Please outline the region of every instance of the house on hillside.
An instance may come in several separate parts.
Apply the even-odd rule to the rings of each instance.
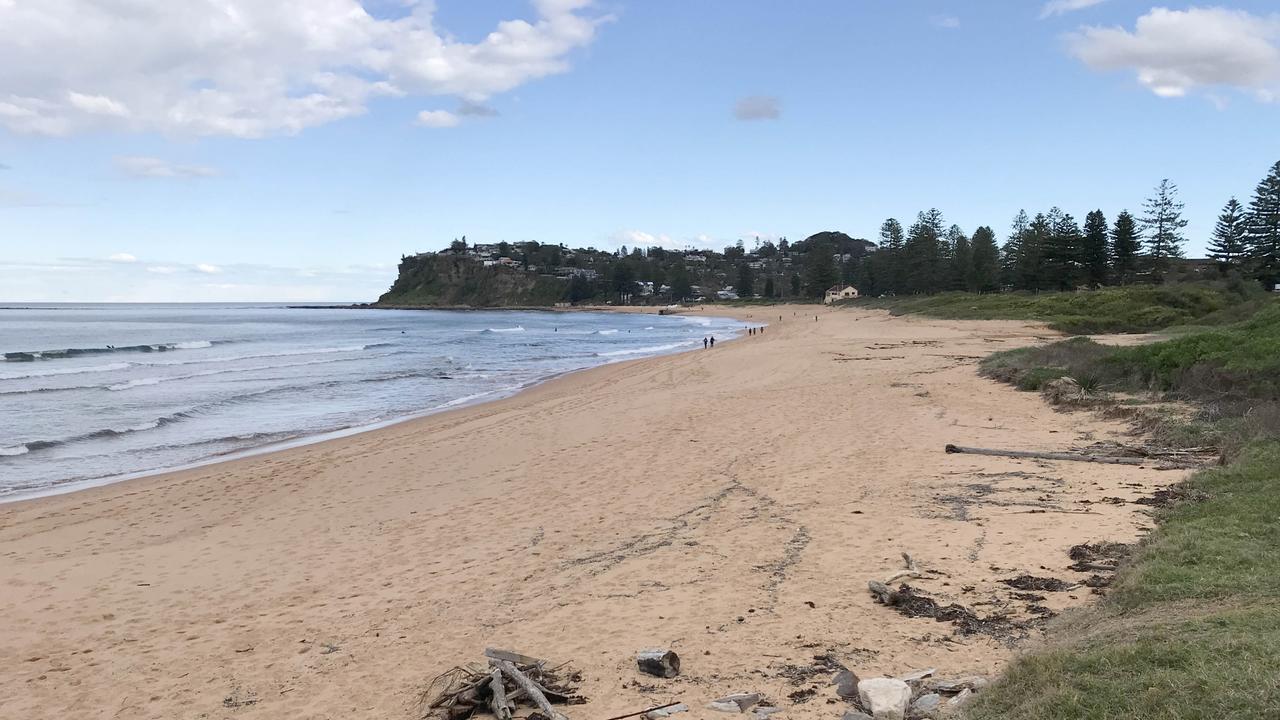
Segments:
[[[825,294],[824,303],[828,304],[839,301],[846,300],[855,299],[859,297],[859,293],[856,287],[850,286],[841,286],[837,285],[827,290]]]

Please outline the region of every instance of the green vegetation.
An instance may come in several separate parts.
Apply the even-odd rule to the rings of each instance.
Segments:
[[[1201,472],[1171,491],[1172,505],[1159,511],[1157,526],[1122,569],[1104,600],[1096,605],[1068,613],[1050,630],[1048,647],[1018,659],[968,713],[970,720],[1013,718],[1040,720],[1147,718],[1205,720],[1227,717],[1280,718],[1280,552],[1280,394],[1280,300],[1245,292],[1239,302],[1200,316],[1198,322],[1211,327],[1184,328],[1168,341],[1130,347],[1108,347],[1083,338],[998,353],[984,361],[983,372],[1032,391],[1061,376],[1070,376],[1092,392],[1153,390],[1193,404],[1194,413],[1170,412],[1143,418],[1157,443],[1173,447],[1216,446],[1231,465]]]
[[[1159,525],[1119,577],[1105,600],[1093,607],[1068,614],[1052,632],[1050,648],[1019,658],[969,712],[971,720],[1018,718],[1026,720],[1139,719],[1215,720],[1219,718],[1278,718],[1280,712],[1280,553],[1274,552],[1280,541],[1280,443],[1257,443],[1230,467],[1199,473],[1187,486],[1187,492],[1208,499],[1182,503],[1162,513]]]
[[[1045,322],[1054,329],[1074,334],[1151,332],[1173,326],[1212,323],[1219,317],[1229,317],[1230,308],[1249,302],[1258,302],[1261,294],[1254,286],[1243,284],[1188,283],[1157,286],[1134,286],[1078,292],[976,294],[960,293],[865,299],[858,301],[858,306],[887,309],[896,314],[913,313],[951,319],[1007,319]]]

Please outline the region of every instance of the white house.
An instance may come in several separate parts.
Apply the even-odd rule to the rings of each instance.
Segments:
[[[826,290],[824,302],[828,304],[835,302],[844,300],[855,299],[859,297],[858,290],[852,286],[840,286],[838,285]]]

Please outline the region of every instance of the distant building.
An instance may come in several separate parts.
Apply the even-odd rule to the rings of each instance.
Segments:
[[[716,292],[717,299],[722,300],[739,300],[739,295],[731,288],[727,288]]]
[[[856,287],[850,286],[840,286],[838,285],[826,290],[824,302],[828,304],[843,300],[855,299],[859,297],[859,293]]]

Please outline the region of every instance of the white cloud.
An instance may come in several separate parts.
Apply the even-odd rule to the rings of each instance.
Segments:
[[[731,243],[726,243],[712,238],[704,233],[691,238],[678,239],[663,233],[656,234],[640,230],[626,230],[614,233],[608,240],[607,247],[615,247],[626,246],[630,249],[637,247],[643,248],[660,247],[670,250],[699,249],[720,249]]]
[[[128,253],[116,253],[111,255],[108,259],[113,262],[122,263],[133,263],[137,262],[137,258],[133,255]]]
[[[1107,0],[1051,0],[1042,7],[1041,19],[1086,9],[1100,4]]]
[[[1269,102],[1280,88],[1280,16],[1256,16],[1247,12],[1215,7],[1193,8],[1183,11],[1155,8],[1138,19],[1133,33],[1118,27],[1086,27],[1068,37],[1073,55],[1095,70],[1133,70],[1142,84],[1161,97],[1182,97],[1198,87],[1228,87],[1252,92],[1260,101]]]
[[[462,42],[436,25],[434,0],[407,0],[397,17],[374,17],[365,9],[377,0],[111,0],[0,0],[0,23],[7,41],[0,43],[0,125],[16,132],[61,135],[101,128],[176,134],[254,137],[287,133],[366,113],[369,101],[379,96],[454,96],[473,104],[541,77],[568,71],[568,54],[591,43],[605,18],[589,12],[594,0],[532,0],[534,19],[501,21],[485,38],[473,43]],[[50,48],[74,48],[74,52],[50,52]]]
[[[115,163],[118,169],[127,175],[138,178],[196,178],[217,176],[217,171],[212,167],[193,165],[178,165],[153,157],[124,156],[115,158]]]
[[[778,119],[782,113],[778,98],[770,96],[749,96],[739,100],[734,106],[734,116],[739,120],[767,120]]]
[[[366,301],[375,299],[389,287],[397,274],[394,266],[351,265],[336,267],[289,267],[249,264],[223,265],[220,274],[194,280],[189,273],[199,272],[197,265],[177,262],[117,262],[100,257],[96,258],[64,258],[47,262],[9,261],[0,258],[0,302],[74,301],[85,302],[315,301]],[[77,282],[68,284],[67,275],[74,275]]]
[[[451,112],[442,110],[424,111],[418,113],[416,122],[419,126],[435,128],[445,128],[457,126],[461,121],[460,117]]]
[[[961,27],[961,22],[958,17],[947,15],[935,15],[930,18],[930,22],[937,27],[948,29],[955,29]]]
[[[219,274],[223,271],[220,267],[205,263],[199,263],[194,266],[194,270],[200,273],[207,274]]]

